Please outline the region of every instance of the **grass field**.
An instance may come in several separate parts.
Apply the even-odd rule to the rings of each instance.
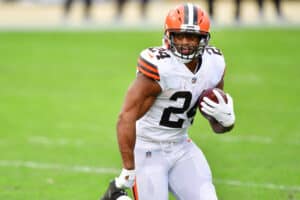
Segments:
[[[146,47],[160,45],[162,32],[100,32],[0,32],[0,199],[19,200],[83,200],[98,199],[107,187],[108,181],[118,174],[121,168],[121,164],[115,136],[115,124],[127,87],[134,78],[137,58],[140,51]],[[225,80],[225,89],[234,97],[237,120],[235,129],[230,133],[223,135],[213,134],[205,120],[198,115],[189,134],[205,153],[211,166],[218,195],[220,200],[291,200],[300,199],[300,125],[299,121],[300,111],[300,55],[300,29],[225,29],[212,32],[212,44],[222,49],[227,62],[227,74]]]

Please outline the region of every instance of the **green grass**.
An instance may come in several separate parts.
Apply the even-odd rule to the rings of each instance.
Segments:
[[[161,32],[100,32],[0,32],[0,195],[0,199],[20,200],[97,199],[104,191],[108,183],[118,173],[101,173],[76,171],[72,166],[87,166],[97,168],[106,168],[121,169],[121,163],[116,141],[115,124],[127,87],[135,77],[136,63],[140,51],[149,46],[161,45]],[[230,134],[220,135],[213,134],[206,121],[197,115],[194,126],[190,129],[190,135],[205,153],[212,169],[219,199],[223,200],[284,199],[289,200],[300,199],[300,125],[299,121],[300,111],[299,103],[300,83],[299,79],[300,71],[300,29],[226,29],[213,31],[211,43],[222,49],[227,63],[227,70],[225,80],[225,89],[234,97],[237,120],[235,129]],[[29,161],[39,164],[50,164],[43,169],[35,168]],[[22,161],[22,165],[12,165],[16,161]],[[55,168],[54,163],[66,168]]]

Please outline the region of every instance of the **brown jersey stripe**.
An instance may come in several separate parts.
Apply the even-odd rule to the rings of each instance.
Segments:
[[[159,81],[160,79],[159,75],[152,72],[147,71],[146,69],[142,68],[142,66],[138,66],[138,70],[143,74],[150,78],[154,79]]]
[[[138,64],[138,67],[141,68],[147,72],[159,77],[159,74],[156,72],[152,72],[154,71],[149,70],[149,68],[147,68],[143,65]]]
[[[156,66],[153,64],[147,61],[141,57],[138,59],[138,64],[139,66],[143,66],[143,67],[148,69],[148,70],[158,74],[158,71],[157,66]]]

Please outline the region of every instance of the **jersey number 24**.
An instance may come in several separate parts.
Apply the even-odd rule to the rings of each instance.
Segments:
[[[171,96],[170,100],[175,101],[177,101],[180,97],[180,99],[184,99],[184,103],[182,107],[169,107],[164,109],[160,122],[160,125],[172,128],[182,128],[182,126],[184,122],[185,119],[180,118],[176,121],[171,121],[171,119],[170,119],[172,114],[182,114],[186,112],[187,118],[187,120],[190,120],[190,123],[193,123],[193,117],[194,117],[196,113],[197,103],[197,101],[194,106],[189,110],[188,109],[190,106],[192,98],[192,96],[191,92],[187,91],[180,91],[175,93]]]

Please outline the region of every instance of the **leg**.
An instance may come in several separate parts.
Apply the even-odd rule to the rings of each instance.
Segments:
[[[235,14],[235,18],[236,22],[239,22],[240,20],[240,0],[235,0],[236,5]]]
[[[64,3],[64,12],[65,16],[69,15],[73,1],[74,0],[66,0]]]
[[[258,7],[259,11],[259,15],[261,19],[263,16],[263,8],[264,4],[263,6],[263,0],[257,0]]]
[[[209,15],[212,20],[214,17],[214,0],[208,0],[208,5]]]
[[[277,17],[281,18],[282,17],[281,6],[281,1],[279,0],[273,0],[273,2],[274,2],[277,15]]]
[[[127,0],[116,0],[117,2],[117,8],[115,9],[117,9],[116,13],[117,11],[116,15],[116,19],[118,19],[118,21],[121,17],[123,13],[124,8],[126,1]]]
[[[186,151],[185,156],[178,160],[176,164],[172,169],[169,174],[169,185],[171,190],[177,198],[179,200],[195,199],[196,200],[217,200],[217,196],[215,190],[215,188],[212,182],[211,172],[209,166],[205,157],[202,152],[195,144],[191,142],[187,142],[185,146]]]
[[[89,19],[91,15],[92,0],[84,0],[84,5],[85,3],[84,10],[84,15],[85,19]]]
[[[146,19],[147,13],[147,6],[149,2],[149,0],[141,0],[141,9],[140,7],[141,11],[141,17],[144,19]]]
[[[161,151],[153,151],[149,152],[145,149],[141,149],[135,148],[135,154],[136,176],[136,183],[135,190],[137,191],[135,195],[139,197],[136,199],[147,200],[168,200],[168,164],[163,155]]]

